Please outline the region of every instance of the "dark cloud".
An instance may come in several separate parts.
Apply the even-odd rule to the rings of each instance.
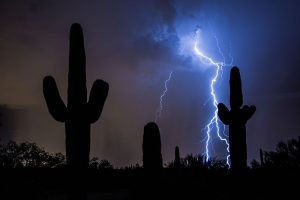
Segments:
[[[170,33],[175,33],[176,31],[174,26],[176,15],[176,9],[174,3],[174,1],[170,0],[160,0],[157,6],[157,9],[161,11],[161,15],[164,23],[162,24],[168,27],[169,34]]]

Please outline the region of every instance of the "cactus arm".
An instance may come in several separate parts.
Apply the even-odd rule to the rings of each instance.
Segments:
[[[105,81],[98,79],[93,84],[90,94],[89,100],[87,104],[88,114],[89,122],[92,123],[93,123],[98,120],[102,112],[104,104],[108,94],[109,89],[109,85]]]
[[[237,67],[233,67],[231,70],[230,81],[230,103],[231,109],[236,109],[240,108],[243,104],[243,100],[242,87],[240,73],[239,69]]]
[[[222,103],[219,103],[218,106],[218,115],[220,119],[225,125],[229,125],[230,121],[230,112],[226,106]]]
[[[51,76],[46,76],[43,81],[43,91],[44,97],[46,101],[47,106],[50,113],[54,119],[60,122],[65,122],[67,115],[67,110],[65,105],[59,94],[59,92],[55,81],[53,77]]]
[[[252,116],[255,112],[256,111],[256,107],[252,105],[253,106],[249,106],[245,105],[246,106],[243,106],[242,110],[244,117],[245,122],[247,122]]]

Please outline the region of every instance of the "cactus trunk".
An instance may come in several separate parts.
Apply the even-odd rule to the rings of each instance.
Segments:
[[[230,153],[230,157],[232,169],[245,169],[247,165],[247,153],[246,134],[246,126],[243,124],[233,124],[229,126],[229,142],[230,146],[229,147]]]
[[[158,127],[155,122],[150,122],[144,127],[143,144],[143,163],[144,169],[148,170],[149,171],[156,171],[161,169],[163,164],[161,150],[161,145],[160,132]]]
[[[85,110],[87,99],[86,77],[85,54],[83,36],[83,34],[80,26],[72,25],[70,33],[70,42],[69,63],[68,86],[68,96],[67,101],[68,113],[69,115],[65,122],[66,140],[66,147],[67,163],[72,166],[87,167],[89,159],[90,143],[90,124],[87,119],[87,114]]]

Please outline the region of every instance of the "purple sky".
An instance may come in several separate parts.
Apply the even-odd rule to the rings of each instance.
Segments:
[[[200,29],[202,34],[202,50],[216,60],[221,60],[214,37],[218,37],[222,51],[228,60],[231,52],[234,59],[233,64],[240,67],[243,82],[244,104],[253,104],[257,106],[257,112],[248,123],[247,139],[249,160],[257,157],[259,147],[267,150],[274,149],[277,142],[299,135],[300,125],[300,69],[298,64],[300,60],[300,3],[296,1],[180,1],[162,0],[142,1],[138,0],[124,1],[68,1],[32,0],[5,0],[0,2],[0,106],[2,126],[0,130],[0,137],[4,140],[28,141],[35,142],[50,152],[64,152],[64,124],[54,121],[49,114],[42,93],[42,80],[45,75],[55,76],[62,97],[66,101],[68,66],[68,37],[70,25],[75,22],[81,23],[84,31],[87,62],[87,86],[89,90],[94,80],[100,78],[110,83],[110,91],[101,118],[92,127],[91,155],[110,160],[116,166],[141,163],[143,126],[148,122],[154,120],[156,111],[159,105],[159,98],[170,71],[174,69],[173,78],[169,83],[169,91],[165,97],[163,114],[158,123],[161,131],[163,157],[166,163],[172,159],[176,144],[180,147],[181,155],[203,153],[205,143],[201,142],[206,134],[202,130],[213,113],[211,102],[209,98],[209,83],[214,71],[211,67],[200,64],[185,46],[186,38],[192,38],[196,28]],[[222,78],[216,87],[219,100],[229,105],[229,67],[225,67]],[[225,146],[217,140],[214,144],[215,151],[213,155],[223,159],[225,155]]]

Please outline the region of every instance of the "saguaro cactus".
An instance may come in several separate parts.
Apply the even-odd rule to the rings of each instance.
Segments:
[[[247,155],[246,132],[246,124],[248,120],[249,120],[256,110],[256,106],[248,106],[246,105],[242,107],[243,103],[242,87],[239,69],[236,67],[231,68],[230,81],[230,101],[231,111],[223,104],[221,102],[218,106],[218,115],[220,119],[225,125],[229,125],[229,134],[230,154],[231,166],[232,170],[238,171],[245,170],[247,166]]]
[[[150,122],[144,127],[143,144],[143,165],[146,170],[151,170],[153,171],[161,169],[163,164],[161,150],[161,145],[160,132],[158,127],[156,123],[152,122]]]
[[[59,94],[58,88],[54,79],[52,76],[46,76],[43,81],[43,91],[47,106],[50,113],[55,120],[65,123],[65,132],[67,165],[72,168],[84,168],[88,166],[90,149],[90,125],[99,119],[109,90],[109,85],[102,80],[97,80],[94,82],[90,92],[89,100],[87,101],[86,74],[84,42],[83,34],[81,26],[78,24],[72,24],[70,32],[69,68],[68,81],[68,87],[67,108],[65,105]]]

